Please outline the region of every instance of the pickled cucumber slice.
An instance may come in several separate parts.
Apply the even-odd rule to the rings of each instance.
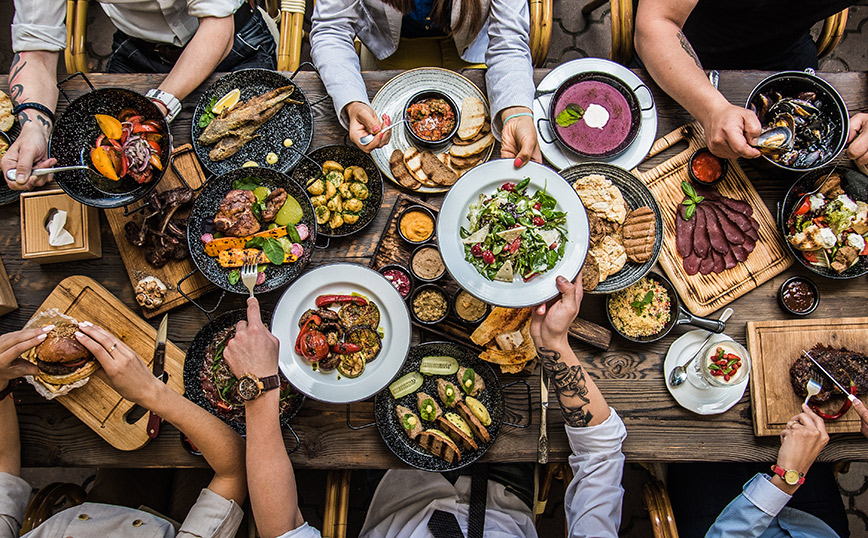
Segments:
[[[423,358],[420,367],[420,373],[427,375],[450,375],[456,373],[459,367],[457,360],[455,358],[448,356],[429,356]]]
[[[491,423],[491,418],[489,412],[483,404],[475,398],[469,396],[464,399],[467,406],[480,422],[485,426],[489,426]]]
[[[398,399],[408,395],[416,391],[421,388],[425,380],[419,372],[412,372],[407,374],[390,384],[389,389],[394,399]]]

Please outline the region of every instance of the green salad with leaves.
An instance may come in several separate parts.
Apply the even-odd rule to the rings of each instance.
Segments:
[[[519,275],[525,282],[553,268],[564,256],[566,237],[566,212],[556,210],[557,200],[542,189],[531,195],[526,191],[531,178],[526,178],[519,183],[507,182],[502,185],[491,195],[481,194],[478,201],[470,205],[468,214],[469,228],[460,228],[460,234],[465,250],[465,258],[481,274],[490,280],[513,282],[515,275]]]

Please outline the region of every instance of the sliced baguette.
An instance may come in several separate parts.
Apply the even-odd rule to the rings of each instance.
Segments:
[[[453,157],[466,158],[478,154],[485,150],[490,145],[494,142],[494,138],[491,133],[487,133],[483,138],[469,145],[453,145],[449,152]]]
[[[428,178],[440,185],[449,186],[453,185],[458,179],[457,174],[452,170],[430,151],[425,150],[420,153],[422,169]]]
[[[418,181],[424,184],[428,185],[429,179],[422,168],[421,158],[421,154],[418,149],[414,147],[411,147],[403,152],[403,159],[406,166],[412,176]]]
[[[400,149],[395,149],[390,157],[390,168],[395,179],[404,187],[413,190],[417,190],[422,184],[412,176],[406,166],[403,157],[403,153]]]
[[[477,97],[469,96],[464,99],[461,106],[461,115],[458,133],[458,137],[465,140],[472,138],[480,132],[485,122],[485,108],[483,103]]]

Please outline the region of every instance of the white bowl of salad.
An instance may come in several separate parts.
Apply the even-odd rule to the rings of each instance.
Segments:
[[[580,271],[588,251],[589,226],[586,212],[577,193],[556,171],[532,161],[519,169],[515,167],[512,160],[501,159],[487,162],[468,171],[447,193],[437,219],[437,240],[443,260],[451,276],[468,292],[489,304],[513,308],[532,306],[557,296],[556,277],[561,276],[573,280]]]

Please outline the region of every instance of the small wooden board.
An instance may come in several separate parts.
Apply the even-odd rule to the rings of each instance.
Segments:
[[[389,218],[387,226],[379,241],[371,266],[375,271],[386,265],[395,264],[405,267],[409,273],[410,258],[416,246],[409,244],[402,239],[398,231],[398,220],[402,212],[411,205],[420,205],[430,209],[435,216],[440,212],[437,207],[405,194],[399,194]],[[604,350],[608,349],[611,338],[611,331],[592,322],[577,317],[569,329],[569,335],[583,342]],[[451,312],[447,319],[433,327],[412,322],[419,327],[448,337],[457,338],[470,346],[470,335],[475,327],[458,319]],[[461,287],[447,274],[436,282],[452,300]],[[436,235],[429,240],[433,243],[436,239]]]
[[[133,288],[137,285],[138,281],[147,276],[156,276],[169,288],[164,303],[159,307],[153,310],[141,308],[144,317],[151,318],[188,302],[178,290],[177,285],[180,280],[196,268],[192,259],[188,258],[179,262],[172,261],[160,268],[153,267],[145,259],[145,249],[130,244],[125,238],[124,226],[131,219],[142,220],[137,214],[128,217],[124,217],[124,208],[105,209],[106,216]],[[173,150],[175,167],[190,187],[197,190],[205,181],[205,176],[190,143]],[[196,271],[183,285],[184,291],[190,298],[194,299],[215,288],[200,272]],[[160,192],[183,186],[184,182],[170,166],[156,190]],[[177,217],[186,217],[189,210],[176,212]]]
[[[80,321],[89,321],[108,330],[138,353],[151,369],[157,331],[97,282],[87,276],[71,276],[61,281],[36,311],[40,312],[53,308]],[[148,412],[131,425],[126,422],[125,416],[135,404],[123,398],[103,380],[102,375],[99,371],[84,386],[56,399],[110,444],[120,450],[134,450],[142,447],[150,440],[147,434]],[[166,347],[165,370],[168,377],[167,384],[171,389],[183,395],[183,369],[185,353],[169,340]]]
[[[802,349],[809,350],[818,343],[834,347],[844,347],[853,351],[868,353],[868,317],[853,318],[781,320],[753,322],[747,322],[747,343],[751,358],[751,393],[754,431],[757,436],[778,435],[785,427],[788,420],[800,412],[802,399],[796,396],[791,384],[789,371]],[[851,410],[835,421],[826,421],[826,428],[829,433],[858,432],[862,426],[857,414]],[[822,405],[823,411],[834,412],[844,401],[836,397],[833,402]]]
[[[754,250],[745,261],[722,273],[688,275],[684,269],[681,257],[676,250],[675,221],[677,207],[685,197],[681,188],[682,181],[690,181],[687,166],[691,155],[698,149],[706,146],[702,127],[696,121],[678,129],[656,141],[649,153],[649,159],[683,140],[689,144],[687,149],[647,172],[632,170],[651,190],[660,206],[664,224],[664,240],[659,262],[674,285],[686,307],[695,315],[707,316],[787,269],[795,261],[787,249],[779,232],[774,218],[736,160],[729,160],[726,177],[712,187],[724,196],[748,202],[754,209],[753,217],[759,222],[759,239]]]

